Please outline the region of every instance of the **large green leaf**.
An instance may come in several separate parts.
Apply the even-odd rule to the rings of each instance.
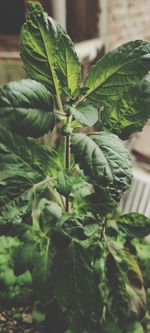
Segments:
[[[92,180],[93,184],[98,185],[105,186],[109,185],[117,191],[124,192],[129,186],[132,178],[131,171],[131,165],[129,155],[123,144],[119,138],[113,134],[103,132],[97,133],[98,132],[87,135],[81,133],[73,135],[72,142],[72,150],[74,154],[76,162],[79,164],[84,171]]]
[[[150,116],[150,75],[147,75],[138,85],[133,88],[128,92],[122,95],[116,102],[115,106],[112,108],[110,117],[106,117],[103,125],[103,129],[109,130],[115,133],[123,139],[126,139],[132,133],[141,131],[147,120]],[[105,114],[104,115],[105,118]]]
[[[141,39],[124,44],[110,52],[97,62],[96,65],[92,67],[84,82],[85,87],[89,88],[85,95],[85,99],[96,107],[104,106],[104,110],[101,114],[102,128],[113,131],[115,133],[121,136],[127,137],[130,133],[141,129],[144,121],[148,118],[148,114],[146,110],[142,109],[141,104],[142,106],[143,95],[140,104],[140,108],[137,109],[137,105],[136,98],[132,99],[133,95],[130,89],[133,87],[147,74],[150,69],[150,42],[141,41]],[[132,115],[135,118],[133,123]],[[131,125],[132,129],[128,130]],[[138,122],[142,122],[142,124],[138,124]]]
[[[80,64],[72,42],[69,37],[58,23],[48,16],[43,10],[40,4],[36,2],[37,3],[29,3],[27,20],[22,29],[21,34],[21,56],[23,60],[25,69],[29,77],[42,83],[51,91],[57,94],[58,101],[60,105],[60,96],[64,94],[63,89],[65,89],[73,96],[76,91],[79,87],[80,77]]]
[[[16,221],[20,220],[20,216],[24,214],[29,208],[29,206],[31,211],[32,206],[36,193],[40,188],[44,182],[45,184],[51,181],[49,179],[53,174],[54,158],[56,154],[54,151],[47,147],[38,145],[37,142],[32,139],[28,139],[19,137],[13,135],[5,129],[1,127],[0,132],[0,179],[1,177],[0,186],[0,206],[1,210],[0,217],[0,221]],[[49,178],[45,179],[47,175]]]
[[[150,247],[149,236],[148,239],[140,240],[142,239],[135,238],[132,240],[132,244],[135,248],[137,252],[137,256],[142,265],[142,269],[144,277],[144,284],[146,287],[147,289],[150,285],[150,251]]]
[[[144,287],[139,288],[134,285],[126,284],[126,285],[128,296],[130,308],[130,311],[132,311],[132,316],[138,320],[142,320],[144,318],[146,311],[146,306],[147,308],[146,301],[146,296],[145,292]]]
[[[126,233],[132,238],[137,237],[142,238],[150,234],[150,218],[147,217],[142,214],[136,212],[132,212],[132,213],[122,215],[118,217],[116,221],[119,227],[122,231]]]
[[[12,82],[0,88],[0,117],[1,125],[7,128],[11,131],[22,136],[39,137],[43,135],[49,131],[53,129],[54,125],[53,100],[51,95],[43,85],[33,80],[27,80],[29,79],[16,82]]]
[[[92,270],[90,259],[87,249],[86,251],[78,242],[72,241],[67,249],[64,250],[57,254],[54,261],[53,272],[53,282],[55,295],[57,300],[66,313],[67,318],[69,323],[69,327],[78,332],[82,332],[82,330],[86,328],[91,327],[92,317],[94,320],[95,312],[99,311],[95,307],[96,294],[95,292],[96,288],[94,285],[94,276]]]
[[[99,186],[94,186],[94,193],[90,194],[88,198],[91,211],[105,215],[108,213],[113,211],[116,207],[120,198],[120,191],[119,191],[114,188],[108,187],[110,186],[105,187]]]
[[[106,272],[108,287],[109,294],[108,297],[109,306],[108,308],[114,319],[119,323],[120,327],[124,328],[124,327],[129,310],[128,297],[126,287],[126,282],[125,277],[119,265],[114,256],[110,253],[109,254],[106,263]]]

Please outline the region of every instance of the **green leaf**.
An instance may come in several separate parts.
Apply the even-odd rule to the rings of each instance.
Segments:
[[[56,184],[57,191],[61,194],[65,196],[68,196],[70,193],[72,189],[72,178],[71,174],[67,173],[65,175],[63,171],[61,171],[58,173],[57,182],[57,186]]]
[[[142,239],[135,238],[132,240],[132,244],[136,250],[137,254],[137,256],[142,266],[142,270],[144,278],[144,284],[146,287],[147,289],[150,285],[150,250],[150,246],[149,237],[148,235],[148,239],[140,240]]]
[[[115,258],[110,252],[109,254],[106,261],[106,274],[108,286],[109,295],[108,296],[109,308],[110,312],[113,316],[114,319],[119,323],[120,327],[124,327],[128,313],[129,309],[128,298],[126,287],[125,275],[123,273],[119,265],[115,259]]]
[[[150,218],[147,217],[142,214],[136,212],[132,212],[132,213],[125,214],[120,216],[116,219],[117,224],[121,230],[122,231],[126,233],[132,238],[136,237],[141,238],[142,238],[150,234]]]
[[[108,321],[108,319],[101,328],[101,332],[104,333],[123,333],[123,331],[119,328],[117,324],[112,321]]]
[[[61,104],[60,96],[65,94],[63,88],[67,89],[71,96],[75,94],[79,87],[80,79],[80,64],[72,42],[69,37],[58,23],[43,12],[41,5],[32,3],[28,7],[28,14],[26,22],[23,26],[21,33],[21,56],[23,60],[25,69],[29,77],[44,84],[50,91],[57,94],[58,104]]]
[[[91,127],[92,126],[98,121],[98,112],[96,108],[95,108],[91,105],[85,102],[80,104],[79,104],[75,107],[71,107],[71,112],[76,120],[77,120],[83,125]]]
[[[12,134],[2,127],[0,130],[0,175],[2,171],[3,179],[1,176],[0,189],[0,206],[1,210],[0,215],[0,222],[19,222],[22,216],[29,211],[31,212],[33,203],[37,193],[42,188],[42,184],[46,186],[50,181],[50,171],[52,175],[54,164],[54,159],[57,154],[52,150],[45,146],[41,146],[35,141],[31,139],[22,138]],[[46,178],[48,174],[48,178]]]
[[[64,314],[59,305],[54,298],[48,303],[50,304],[42,302],[41,305],[44,309],[45,307],[45,312],[46,316],[44,321],[39,323],[39,324],[37,327],[39,333],[47,333],[49,330],[49,328],[52,328],[52,332],[55,333],[64,333],[66,330],[68,326],[66,322]]]
[[[138,85],[131,89],[128,93],[124,94],[118,99],[114,108],[112,108],[110,117],[106,121],[102,129],[109,130],[115,133],[123,139],[127,139],[132,133],[141,131],[144,126],[146,121],[149,119],[150,115],[150,75],[147,75]]]
[[[18,275],[22,274],[29,270],[31,271],[31,270],[33,266],[36,249],[37,245],[36,244],[33,239],[33,241],[21,243],[16,250],[14,258],[14,262],[15,262],[14,266],[15,274]]]
[[[99,213],[103,215],[107,215],[106,214],[111,212],[115,209],[120,198],[120,192],[118,196],[115,195],[114,190],[108,187],[110,186],[106,187],[94,186],[94,193],[91,194],[88,198],[91,210],[91,211]]]
[[[131,282],[132,286],[134,285],[140,288],[143,286],[143,278],[141,270],[137,261],[137,259],[134,255],[130,254],[127,250],[121,250],[123,251],[119,251],[119,255],[121,259],[122,257],[123,263],[123,267],[122,267],[125,272],[126,270],[126,273],[130,282]]]
[[[129,186],[132,178],[131,173],[131,165],[128,151],[125,148],[123,144],[118,137],[113,134],[102,132],[98,133],[92,133],[88,135],[88,136],[82,133],[74,134],[72,140],[72,150],[74,154],[75,160],[80,166],[84,170],[85,174],[89,176],[94,184],[97,185],[105,186],[109,185],[117,191],[124,192]]]
[[[34,304],[33,311],[32,310],[32,315],[33,321],[35,321],[37,323],[43,322],[46,316],[46,314],[44,310],[45,310],[42,304],[38,301],[37,300]]]
[[[131,133],[129,130],[130,123],[132,125],[132,115],[134,115],[134,119],[138,118],[134,126],[132,126],[132,132],[137,130],[137,127],[141,129],[143,122],[148,118],[147,112],[141,108],[137,111],[131,105],[131,101],[134,105],[135,103],[132,98],[131,88],[135,86],[148,72],[150,69],[150,59],[149,55],[150,51],[150,43],[140,40],[136,40],[124,44],[108,53],[93,66],[84,81],[84,87],[89,88],[85,95],[84,99],[95,107],[99,107],[104,106],[104,110],[101,114],[102,128],[113,132],[121,136],[123,132],[124,137]],[[137,125],[138,119],[142,120],[142,125]],[[142,99],[140,104],[142,105]],[[127,133],[125,132],[127,127]],[[138,115],[142,112],[142,114]]]
[[[131,284],[126,284],[126,287],[128,295],[130,310],[131,312],[132,310],[132,316],[138,320],[142,320],[144,318],[146,311],[146,296],[145,292],[144,287],[139,288]]]
[[[55,121],[53,111],[53,100],[51,94],[47,90],[42,84],[32,80],[22,80],[17,82],[12,82],[0,88],[0,114],[1,126],[5,127],[11,131],[22,136],[39,137],[43,135],[49,131],[53,129]]]
[[[146,310],[146,297],[145,290],[143,284],[144,283],[142,273],[136,257],[125,250],[121,250],[123,251],[119,251],[119,258],[122,259],[122,269],[126,275],[127,276],[126,287],[128,295],[128,300],[129,300],[131,316],[134,318],[136,317],[136,319],[140,320],[144,317]]]
[[[53,272],[53,289],[57,300],[66,313],[70,328],[78,332],[82,331],[85,327],[84,325],[91,327],[91,321],[96,309],[94,304],[96,297],[94,294],[95,293],[94,278],[93,274],[89,255],[87,250],[84,249],[78,242],[72,241],[68,248],[58,253],[54,261]]]
[[[144,330],[142,326],[139,322],[135,322],[130,324],[129,323],[128,328],[125,333],[144,333]]]
[[[52,277],[51,268],[52,266],[55,253],[52,247],[50,247],[50,240],[47,240],[47,242],[46,246],[42,246],[42,250],[38,253],[37,253],[33,264],[34,266],[32,272],[33,283],[33,287],[36,297],[36,299],[43,302],[48,301],[53,297],[52,281]]]

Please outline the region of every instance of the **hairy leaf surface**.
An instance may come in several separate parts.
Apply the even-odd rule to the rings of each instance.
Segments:
[[[140,40],[136,40],[124,44],[108,53],[93,66],[85,79],[84,84],[85,87],[89,88],[85,95],[85,99],[96,107],[104,106],[104,110],[101,114],[102,128],[113,132],[121,136],[126,137],[132,132],[136,131],[142,128],[143,122],[147,120],[148,116],[147,111],[142,109],[141,106],[143,99],[140,102],[140,108],[137,109],[137,103],[136,99],[132,100],[132,95],[131,88],[135,86],[148,72],[150,69],[150,43]],[[134,123],[132,118],[134,114]],[[136,122],[136,117],[138,118]]]
[[[0,115],[1,125],[7,128],[11,131],[22,136],[39,137],[43,135],[49,131],[53,129],[55,121],[54,122],[53,104],[53,100],[51,95],[43,85],[33,80],[26,79],[16,82],[12,82],[0,88]]]
[[[51,92],[56,93],[59,101],[60,101],[60,96],[64,94],[63,89],[67,89],[69,93],[73,96],[76,91],[79,87],[80,77],[80,65],[72,42],[68,36],[59,24],[43,12],[41,5],[38,3],[30,3],[28,7],[28,14],[26,22],[23,27],[21,33],[21,56],[23,60],[25,69],[29,77],[43,83]]]

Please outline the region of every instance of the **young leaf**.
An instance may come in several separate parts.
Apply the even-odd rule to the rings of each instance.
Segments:
[[[132,212],[132,213],[122,215],[116,220],[117,224],[121,230],[127,232],[129,236],[133,238],[135,237],[142,238],[150,234],[150,218],[147,217],[142,214],[136,212]]]
[[[22,136],[39,137],[43,135],[49,131],[53,129],[55,123],[53,109],[53,99],[51,95],[43,85],[33,80],[27,80],[29,79],[16,82],[12,82],[0,88],[0,117],[1,125],[7,128],[11,131]]]
[[[65,175],[63,171],[61,171],[58,173],[57,182],[57,186],[56,184],[57,191],[61,194],[65,196],[68,196],[70,194],[71,190],[72,190],[73,182],[71,174],[67,173]]]
[[[77,120],[83,125],[91,127],[92,126],[98,121],[98,113],[97,109],[92,106],[92,105],[85,103],[81,103],[81,105],[79,104],[78,103],[77,107],[73,107],[71,108],[71,112],[76,120]]]
[[[58,23],[47,15],[43,10],[40,4],[36,2],[37,3],[29,3],[28,10],[28,14],[26,22],[23,26],[21,33],[21,56],[23,60],[25,69],[29,77],[44,84],[49,90],[57,95],[58,101],[60,104],[60,96],[64,94],[62,88],[66,88],[70,93],[72,97],[79,87],[80,79],[80,64],[72,42],[69,37]]]
[[[135,40],[122,45],[116,49],[108,53],[92,67],[84,82],[84,87],[90,88],[86,91],[85,97],[86,101],[90,103],[95,107],[104,106],[104,111],[101,115],[102,125],[102,129],[110,130],[117,134],[121,135],[123,130],[125,136],[126,127],[129,127],[130,123],[130,115],[137,113],[133,108],[128,110],[128,99],[131,95],[129,90],[133,87],[147,74],[150,69],[150,59],[149,55],[150,51],[150,43],[142,40]],[[148,117],[147,112],[141,108],[140,111],[143,115],[140,116],[142,123],[142,128],[144,122]],[[137,130],[136,126],[132,126],[132,131]],[[129,114],[126,120],[125,112]],[[122,101],[123,94],[125,97]]]
[[[108,287],[109,293],[108,298],[109,296],[109,300],[110,307],[109,309],[112,314],[114,319],[119,323],[120,327],[122,327],[123,329],[126,320],[129,309],[128,298],[126,287],[126,283],[125,276],[122,271],[114,256],[110,253],[107,258],[106,265],[106,272]]]
[[[88,135],[88,136],[82,133],[74,134],[72,140],[72,150],[74,154],[75,160],[81,167],[84,171],[91,179],[93,183],[98,184],[102,186],[106,186],[110,184],[118,190],[122,192],[126,190],[129,186],[132,178],[131,171],[131,167],[129,155],[123,144],[118,137],[112,134],[106,132],[102,132],[98,133],[93,133]]]

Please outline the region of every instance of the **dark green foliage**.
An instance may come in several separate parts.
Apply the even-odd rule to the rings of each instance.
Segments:
[[[110,313],[112,313],[112,316],[116,322],[118,322],[120,326],[124,327],[125,325],[126,318],[128,315],[128,309],[129,311],[128,304],[128,298],[126,288],[125,280],[125,276],[121,270],[114,256],[110,253],[109,253],[106,264],[106,274],[108,286],[108,298]]]
[[[149,328],[149,313],[146,307],[146,293],[148,304],[150,298],[149,243],[144,237],[150,233],[150,220],[140,214],[134,213],[123,215],[117,212],[117,206],[122,194],[129,188],[132,178],[132,170],[129,153],[119,137],[124,138],[141,129],[150,115],[150,77],[148,73],[150,69],[150,43],[139,40],[127,43],[108,53],[92,67],[82,86],[80,86],[80,64],[73,43],[61,26],[46,14],[39,2],[28,2],[27,18],[21,32],[21,56],[29,79],[10,83],[0,88],[0,274],[0,299],[1,307],[33,306],[33,320],[39,333],[142,333]],[[41,145],[34,139],[52,130],[55,124],[55,118],[62,121],[62,137],[55,150],[45,145]],[[97,130],[86,135],[84,126],[92,126],[96,124]]]
[[[22,136],[39,137],[43,135],[49,131],[53,129],[55,121],[54,122],[53,104],[53,100],[52,96],[42,84],[32,80],[27,79],[16,82],[12,82],[6,85],[0,89],[0,111],[1,125],[7,128],[13,132]]]
[[[122,215],[116,220],[117,224],[122,232],[128,233],[129,237],[135,237],[142,238],[150,234],[150,218],[148,218],[138,213],[134,212],[128,214]]]

